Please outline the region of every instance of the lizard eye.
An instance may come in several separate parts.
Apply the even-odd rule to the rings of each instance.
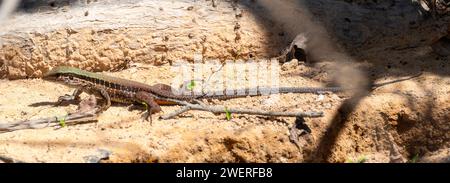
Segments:
[[[73,76],[69,76],[69,79],[72,80],[73,80]]]

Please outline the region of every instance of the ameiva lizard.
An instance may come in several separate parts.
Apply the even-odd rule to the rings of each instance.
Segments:
[[[59,101],[72,100],[79,100],[79,95],[84,92],[89,94],[93,94],[102,98],[106,101],[101,110],[105,110],[109,108],[112,102],[127,104],[140,104],[145,105],[147,110],[144,116],[145,121],[151,119],[151,115],[161,111],[160,105],[170,105],[177,104],[169,99],[173,99],[192,102],[190,101],[205,99],[227,99],[250,96],[256,96],[263,95],[262,90],[271,88],[258,88],[257,92],[250,92],[255,90],[249,88],[241,89],[245,92],[229,94],[226,92],[215,92],[211,95],[198,94],[192,93],[188,94],[184,93],[179,95],[175,93],[171,86],[164,84],[149,85],[138,82],[91,72],[71,67],[62,66],[56,67],[44,75],[43,79],[49,81],[63,83],[69,86],[76,88],[72,95],[67,95],[60,97]],[[278,93],[309,93],[332,92],[338,92],[343,90],[339,87],[280,87],[275,90]]]

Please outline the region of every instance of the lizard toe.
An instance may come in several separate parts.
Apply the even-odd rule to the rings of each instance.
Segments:
[[[142,120],[142,122],[150,122],[150,125],[152,125],[152,116],[149,112],[145,112],[143,115]]]

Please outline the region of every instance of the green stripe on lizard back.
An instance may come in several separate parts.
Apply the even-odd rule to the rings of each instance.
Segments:
[[[113,83],[116,83],[121,85],[134,87],[137,88],[141,88],[145,90],[149,90],[150,88],[149,87],[151,86],[142,83],[130,80],[123,79],[111,76],[96,73],[87,71],[72,67],[64,66],[59,66],[61,67],[56,67],[46,74],[44,77],[49,76],[53,76],[59,74],[73,74],[87,77],[105,81]]]
[[[174,95],[170,90],[165,90],[142,83],[130,80],[115,77],[102,74],[95,73],[68,66],[60,66],[53,69],[44,76],[44,78],[50,76],[55,76],[59,74],[72,74],[86,77],[104,81],[124,86],[133,88],[136,90],[146,91],[158,96],[170,98],[180,99],[184,99],[188,100],[193,98],[196,96],[192,96]]]
[[[91,72],[90,72],[76,68],[67,66],[60,66],[54,68],[50,71],[44,75],[44,78],[49,76],[53,76],[59,74],[73,74],[86,76],[94,78],[98,78],[102,77],[102,75]]]

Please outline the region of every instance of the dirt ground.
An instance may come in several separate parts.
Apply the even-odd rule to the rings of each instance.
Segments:
[[[392,155],[391,148],[393,143],[405,159],[419,158],[427,160],[429,153],[436,161],[436,152],[442,152],[444,161],[449,142],[450,78],[425,72],[421,76],[404,81],[383,86],[362,97],[353,109],[339,108],[349,96],[331,93],[321,95],[311,94],[282,94],[279,102],[272,105],[264,105],[269,96],[241,98],[224,101],[210,101],[211,104],[225,105],[229,107],[243,107],[258,108],[282,111],[295,111],[316,110],[325,112],[324,118],[306,119],[305,123],[310,132],[299,136],[300,149],[289,140],[290,128],[296,120],[288,117],[272,118],[234,114],[229,122],[224,115],[215,115],[205,112],[191,111],[175,119],[167,120],[156,119],[162,114],[175,110],[176,106],[163,107],[163,113],[155,114],[152,126],[147,122],[143,122],[139,111],[128,111],[125,106],[113,106],[101,115],[97,123],[70,126],[55,130],[51,128],[24,130],[0,134],[0,154],[28,162],[85,162],[87,156],[97,155],[100,148],[112,152],[109,162],[323,162],[347,162],[358,161],[362,158],[367,162],[389,162]],[[43,106],[31,107],[32,103],[55,101],[59,95],[71,93],[71,89],[65,86],[37,79],[0,81],[0,119],[7,121],[63,115],[76,109],[75,105],[64,107]],[[321,81],[329,81],[327,70],[320,69],[332,63],[324,62],[314,67],[301,63],[297,65],[290,63],[283,66],[281,86],[321,86]],[[176,73],[171,70],[169,65],[160,66],[140,65],[121,71],[107,74],[152,84],[157,82],[169,83]],[[375,82],[391,81],[398,78],[386,77]],[[346,110],[352,110],[346,115]]]
[[[254,108],[277,111],[323,111],[325,115],[320,118],[305,118],[305,122],[292,129],[297,119],[288,117],[271,118],[259,116],[232,114],[231,120],[227,120],[225,115],[216,115],[206,112],[190,111],[174,119],[161,120],[157,117],[180,108],[176,106],[162,106],[163,112],[154,115],[152,125],[142,120],[140,110],[128,111],[126,106],[114,105],[99,116],[98,122],[57,128],[31,129],[0,133],[0,157],[7,157],[26,162],[88,162],[89,157],[100,156],[102,149],[111,152],[108,159],[101,162],[394,162],[399,159],[405,162],[449,162],[450,137],[450,63],[447,57],[440,57],[433,53],[429,45],[395,50],[370,50],[370,54],[353,58],[354,64],[374,83],[394,81],[422,73],[420,76],[381,86],[367,93],[281,94],[279,102],[271,103],[273,96],[248,97],[223,101],[214,100],[206,101],[210,104],[244,108]],[[96,71],[114,70],[101,73],[150,84],[161,83],[169,84],[177,74],[172,68],[172,61],[179,59],[192,60],[196,52],[207,58],[231,59],[268,58],[275,56],[292,40],[274,22],[253,16],[246,6],[219,3],[216,8],[211,5],[212,1],[196,1],[193,6],[191,0],[164,1],[156,7],[154,0],[140,2],[139,6],[129,2],[119,5],[96,2],[91,5],[56,8],[49,10],[23,9],[38,15],[23,13],[16,16],[3,29],[0,39],[4,43],[0,51],[0,77],[5,79],[0,80],[0,124],[21,120],[65,115],[77,109],[76,105],[63,106],[33,105],[37,103],[56,101],[60,95],[72,93],[72,88],[42,80],[38,78],[53,66],[63,64]],[[293,61],[281,65],[280,86],[327,86],[336,82],[333,68],[339,68],[339,61],[326,58],[313,64]],[[290,137],[293,132],[301,132],[295,145]],[[46,18],[50,20],[43,26],[37,21]],[[178,17],[176,22],[169,21],[174,17]],[[124,14],[114,14],[116,9]],[[348,82],[358,79],[349,77]],[[138,11],[133,11],[138,7],[144,7]],[[152,14],[160,14],[157,19]]]

